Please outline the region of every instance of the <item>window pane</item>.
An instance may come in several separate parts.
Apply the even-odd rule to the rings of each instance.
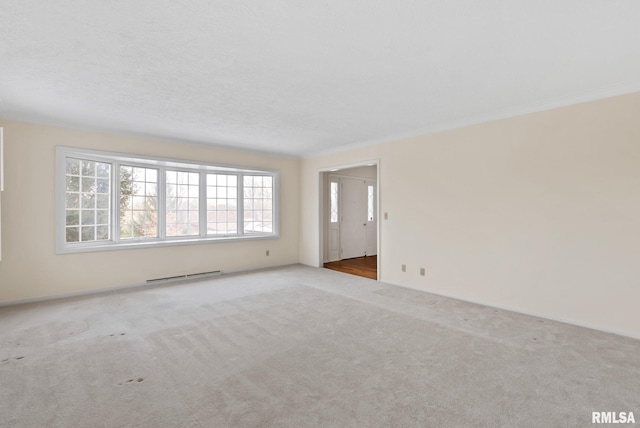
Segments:
[[[96,211],[96,224],[103,225],[108,225],[109,223],[109,211],[107,210],[100,210]]]
[[[78,225],[79,223],[79,210],[67,210],[66,213],[66,224],[67,226]]]
[[[81,181],[81,191],[83,192],[87,192],[94,193],[96,189],[96,179],[93,177],[85,178],[84,176]]]
[[[157,210],[157,197],[155,196],[147,196],[146,199],[146,206],[150,208],[152,210]],[[155,191],[151,194],[155,195]]]
[[[174,182],[178,184],[174,185],[167,184],[166,189],[166,236],[171,237],[199,235],[199,173],[186,172],[180,171],[166,171],[166,175],[167,183]]]
[[[110,176],[110,169],[111,165],[107,163],[97,163],[96,166],[96,173],[97,177],[104,178],[109,178]]]
[[[80,175],[80,160],[78,159],[72,159],[70,158],[66,160],[66,174],[69,175]]]
[[[94,241],[96,240],[95,235],[95,227],[93,226],[90,226],[86,227],[81,227],[81,241]]]
[[[66,230],[66,242],[78,242],[79,240],[79,228],[77,227],[67,227]]]
[[[368,221],[373,221],[374,219],[374,186],[370,185],[368,187]]]
[[[145,182],[145,172],[146,168],[143,168],[135,167],[133,168],[132,169],[132,177],[133,181],[138,182]]]
[[[146,203],[145,205],[146,198],[143,196],[132,196],[131,198],[132,202],[132,206],[134,210],[144,210]]]
[[[69,208],[79,208],[79,194],[76,194],[67,192],[66,199],[66,207]]]
[[[225,235],[237,233],[237,207],[236,196],[232,199],[228,198],[230,194],[237,195],[237,176],[228,174],[207,174],[207,187],[206,191],[207,203],[207,235]]]
[[[158,171],[155,169],[147,168],[146,171],[146,181],[149,183],[157,183],[157,181]]]
[[[96,239],[99,240],[107,240],[109,235],[109,227],[107,226],[97,226],[96,229]]]
[[[81,202],[81,207],[84,208],[91,209],[95,208],[95,193],[91,192],[83,192],[81,198],[82,204]]]
[[[108,209],[110,205],[109,203],[110,201],[110,195],[99,194],[96,198],[96,208],[101,209]]]
[[[121,239],[140,238],[158,238],[157,184],[158,171],[154,168],[135,167],[123,165],[120,169],[120,208],[119,206]]]
[[[132,236],[132,227],[128,225],[121,225],[120,230],[120,238],[122,239],[131,238]]]
[[[65,210],[66,216],[65,225],[70,226],[82,225],[79,227],[67,227],[65,231],[65,242],[83,242],[109,239],[109,202],[111,195],[111,186],[110,182],[111,164],[78,159],[67,158],[66,163],[66,185]],[[99,201],[101,223],[97,223],[96,210]],[[100,231],[96,233],[96,224],[101,224]]]
[[[79,177],[69,176],[67,176],[66,186],[66,190],[70,192],[79,192],[80,182],[80,181]]]
[[[81,220],[81,224],[84,225],[94,225],[96,224],[95,215],[95,211],[91,210],[83,210],[82,213]]]
[[[338,182],[331,182],[330,189],[330,223],[338,223]]]
[[[84,176],[95,177],[96,173],[96,167],[95,162],[82,160],[84,161],[81,161],[81,175]]]
[[[269,176],[253,175],[255,176],[245,175],[244,180],[245,185],[244,190],[244,232],[251,234],[269,234],[273,233],[273,225],[272,221],[273,215],[273,202],[272,198],[273,190],[273,179]]]
[[[105,179],[98,179],[97,182],[96,189],[97,193],[108,193],[110,185],[109,180]]]

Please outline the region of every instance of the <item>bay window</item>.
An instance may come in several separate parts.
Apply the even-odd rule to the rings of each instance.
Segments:
[[[145,246],[185,244],[240,239],[278,238],[277,193],[278,175],[277,171],[219,165],[197,162],[59,147],[57,151],[56,230],[57,253],[81,252]]]

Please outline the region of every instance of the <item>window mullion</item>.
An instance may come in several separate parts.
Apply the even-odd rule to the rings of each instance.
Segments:
[[[238,176],[238,181],[237,204],[237,232],[239,236],[244,235],[244,174],[240,173]]]
[[[160,240],[166,240],[166,167],[158,167],[158,228],[158,236]]]
[[[206,180],[207,176],[206,172],[199,171],[199,176],[199,229],[201,237],[206,237],[207,235],[207,193],[206,195],[207,187]]]
[[[120,161],[113,161],[112,181],[113,190],[112,194],[115,196],[111,200],[113,205],[111,209],[112,222],[111,227],[112,239],[115,244],[119,243],[120,239],[120,209],[119,211],[121,194],[120,171]]]
[[[237,222],[236,231],[236,236],[242,236],[243,230],[241,227],[244,221],[243,219],[244,217],[243,194],[243,177],[241,173],[237,173],[236,176],[236,224]]]

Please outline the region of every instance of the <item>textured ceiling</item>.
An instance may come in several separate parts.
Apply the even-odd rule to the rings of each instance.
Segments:
[[[496,0],[417,1],[365,0],[300,2],[294,1],[130,0],[0,0],[0,117],[239,148],[299,156],[460,126],[595,98],[640,90],[640,2],[633,0],[500,1]]]

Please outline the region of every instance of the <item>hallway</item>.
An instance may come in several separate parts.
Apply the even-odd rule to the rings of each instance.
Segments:
[[[363,257],[353,258],[323,264],[325,268],[376,280],[377,278],[377,256],[367,256]]]

